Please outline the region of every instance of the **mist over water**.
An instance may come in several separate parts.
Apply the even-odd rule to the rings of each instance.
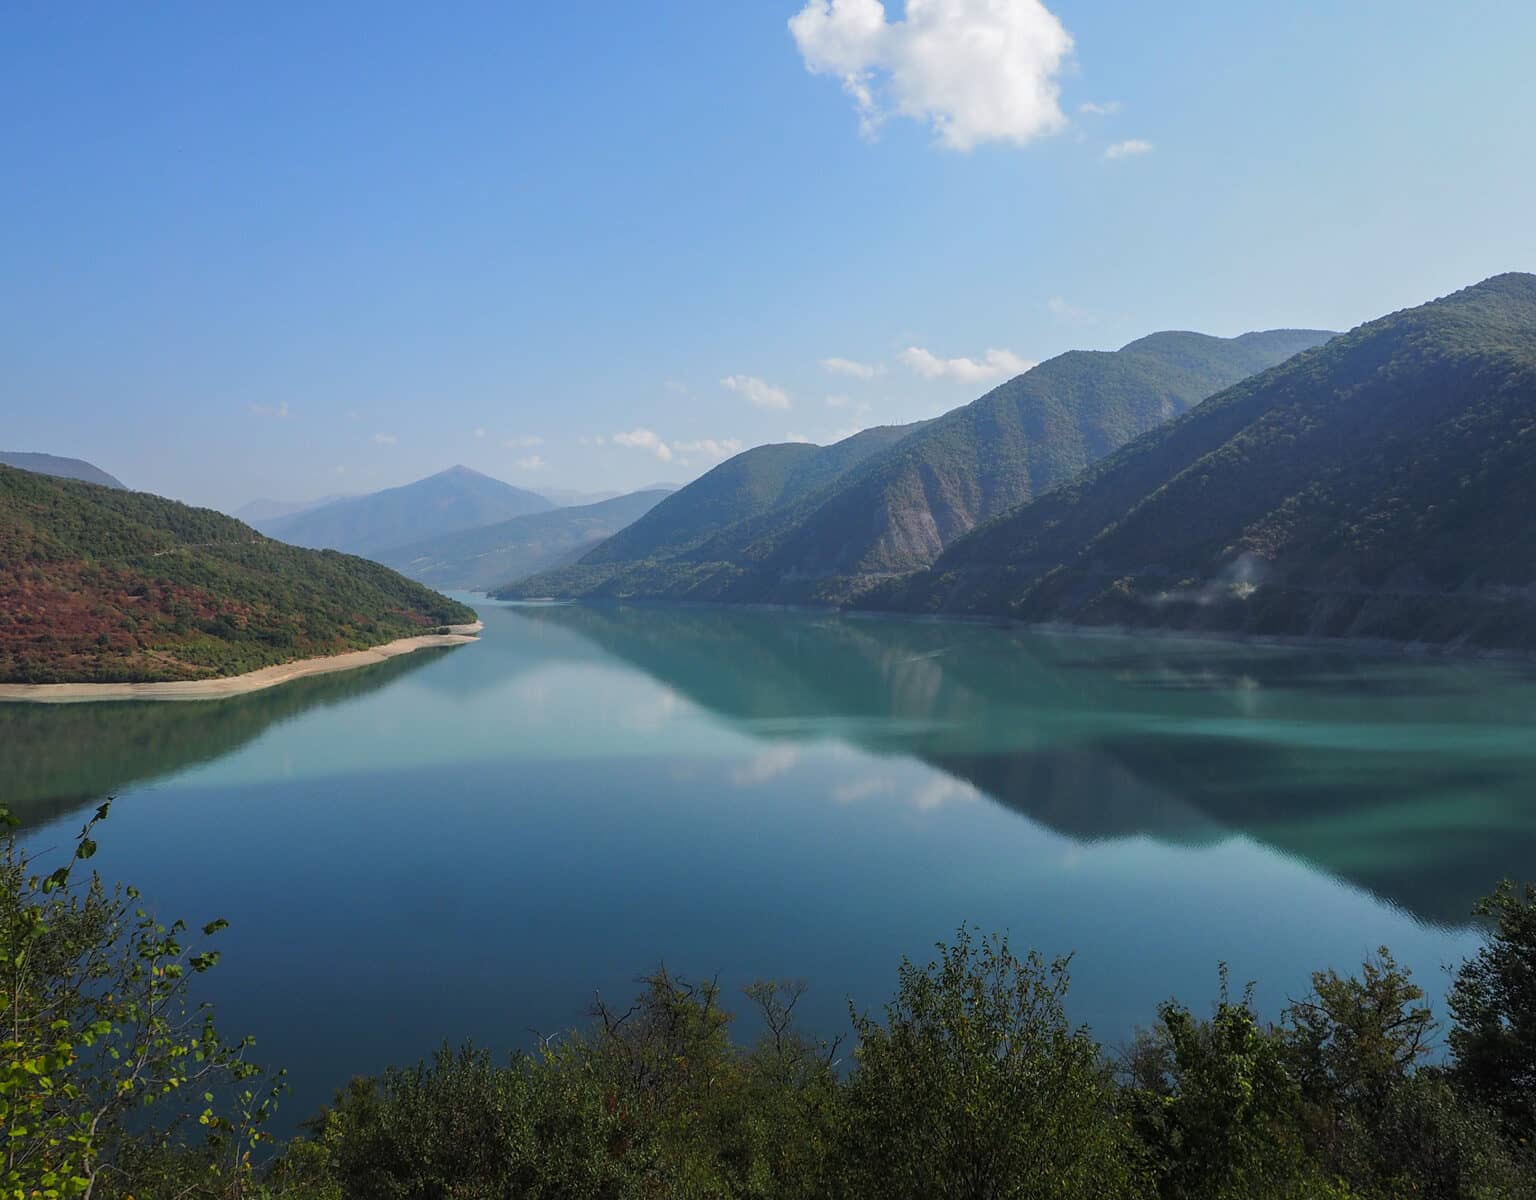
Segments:
[[[32,848],[61,847],[100,796],[121,797],[100,836],[102,874],[135,883],[166,917],[229,918],[222,963],[205,981],[226,1032],[254,1032],[262,1060],[291,1069],[290,1117],[305,1117],[348,1078],[468,1037],[505,1050],[582,1019],[595,989],[616,996],[656,963],[737,987],[757,977],[805,977],[810,1027],[841,1032],[850,1002],[870,1008],[890,995],[900,955],[922,956],[963,921],[1010,931],[1016,945],[1075,955],[1071,1014],[1114,1044],[1172,994],[1203,1008],[1224,960],[1273,1013],[1321,966],[1349,968],[1386,943],[1438,1001],[1444,972],[1476,942],[1468,910],[1502,875],[1528,876],[1536,854],[1536,679],[1525,668],[1169,641],[1054,637],[976,626],[726,610],[482,605],[482,643],[215,703],[0,707],[0,782]]]

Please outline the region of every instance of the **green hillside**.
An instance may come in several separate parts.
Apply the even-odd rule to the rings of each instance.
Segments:
[[[1069,485],[978,530],[949,549],[931,571],[870,598],[874,606],[1007,615],[1031,620],[1147,626],[1273,635],[1338,636],[1536,649],[1536,321],[1536,276],[1509,274],[1362,326],[1316,351],[1216,396],[1186,416],[1137,440]]]
[[[0,682],[104,682],[182,680],[230,675],[293,660],[371,646],[473,618],[473,611],[379,565],[342,554],[299,549],[270,540],[231,517],[146,494],[122,491],[0,467]]]
[[[772,444],[745,450],[672,495],[626,529],[603,542],[571,566],[540,574],[495,593],[504,596],[571,596],[630,586],[630,572],[663,564],[681,564],[684,570],[691,568],[693,552],[721,532],[762,517],[832,483],[862,463],[898,443],[923,424],[869,428],[827,448],[803,443]]]
[[[1230,384],[1327,340],[1326,332],[1281,330],[1224,339],[1191,333],[1158,333],[1113,352],[1069,352],[1020,375],[967,406],[924,424],[833,474],[714,531],[710,537],[657,550],[609,541],[568,571],[535,576],[510,591],[523,595],[592,596],[752,602],[843,603],[884,578],[925,568],[950,543],[983,522],[1054,486],[1134,437]],[[687,490],[671,501],[683,509]],[[590,571],[601,555],[604,571]]]
[[[665,490],[636,492],[595,503],[528,514],[493,524],[430,538],[392,549],[376,552],[372,557],[428,585],[445,588],[484,591],[573,559],[644,515],[670,494]]]

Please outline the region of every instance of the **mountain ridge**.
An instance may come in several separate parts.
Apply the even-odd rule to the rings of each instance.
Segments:
[[[878,579],[926,567],[954,539],[1036,492],[1062,482],[1088,463],[1225,386],[1312,347],[1333,335],[1317,330],[1270,330],[1227,339],[1175,330],[1149,335],[1115,351],[1069,351],[1007,381],[970,403],[929,421],[897,428],[902,433],[791,495],[782,490],[729,521],[701,522],[700,535],[687,542],[648,545],[634,536],[643,523],[598,547],[572,567],[535,576],[497,595],[681,599],[711,601],[841,604]],[[715,469],[724,473],[774,448],[758,447]],[[696,498],[686,487],[667,502],[668,511],[684,509]]]
[[[269,536],[292,544],[364,555],[437,535],[446,534],[556,507],[547,498],[459,465],[401,486],[325,504],[286,517],[257,522],[256,527]]]
[[[1536,649],[1536,532],[1527,516],[1536,506],[1536,275],[1509,273],[1364,324],[1313,352],[1226,390],[1184,416],[1132,442],[1066,485],[983,526],[949,548],[929,570],[887,585],[866,599],[868,607],[1005,616],[1031,621],[1307,638],[1343,637],[1471,648]]]

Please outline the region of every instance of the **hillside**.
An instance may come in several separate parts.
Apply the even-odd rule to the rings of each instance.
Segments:
[[[1109,452],[1223,388],[1332,337],[1320,331],[1277,330],[1224,339],[1193,333],[1157,333],[1112,352],[1068,352],[1009,381],[972,403],[943,416],[755,514],[747,514],[698,543],[657,552],[653,547],[605,543],[570,571],[537,576],[519,586],[525,594],[661,597],[701,600],[841,603],[883,578],[924,568],[950,543],[985,521],[1066,480]],[[601,561],[611,565],[600,575],[583,570]],[[611,567],[620,558],[629,564],[622,571]]]
[[[92,464],[82,460],[41,453],[0,451],[0,465],[59,478],[74,479],[123,490],[126,486],[113,476]]]
[[[122,491],[0,467],[0,683],[165,681],[227,676],[303,658],[365,648],[474,618],[471,610],[374,563],[340,554],[300,549],[271,541],[231,517],[145,494]]]
[[[375,559],[433,587],[484,591],[568,561],[637,520],[667,497],[668,492],[658,490],[633,493],[589,504],[524,515],[490,525],[464,530],[375,553]]]
[[[459,465],[410,484],[359,497],[336,501],[291,516],[258,522],[258,528],[267,535],[290,544],[331,549],[365,555],[423,539],[553,508],[552,502],[532,492],[509,485]]]
[[[777,510],[832,482],[870,458],[892,447],[922,425],[876,427],[863,431],[826,448],[804,443],[771,444],[743,451],[675,493],[630,526],[600,544],[573,565],[536,576],[526,595],[578,595],[601,589],[623,579],[639,564],[685,560],[689,554],[723,531]]]
[[[929,572],[871,597],[872,606],[1009,615],[1029,620],[1146,626],[1270,635],[1341,636],[1536,650],[1536,353],[1536,275],[1502,275],[1437,301],[1370,322],[1320,349],[1215,397],[1184,417],[1132,443],[1073,483],[986,526],[952,546]]]

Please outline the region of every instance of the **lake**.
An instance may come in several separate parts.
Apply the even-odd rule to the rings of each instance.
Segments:
[[[1438,1001],[1445,972],[1477,943],[1468,910],[1502,876],[1536,875],[1536,675],[1525,667],[1179,641],[1045,635],[973,625],[726,610],[477,605],[488,626],[481,641],[229,700],[187,704],[0,705],[0,799],[21,814],[30,847],[63,847],[98,797],[120,797],[99,836],[103,874],[135,883],[166,917],[229,918],[222,964],[203,981],[226,1033],[255,1033],[261,1060],[291,1069],[290,1118],[309,1116],[350,1075],[423,1056],[446,1038],[510,1049],[583,1019],[595,991],[621,998],[657,963],[737,989],[754,978],[805,978],[807,1026],[828,1034],[846,1030],[849,1003],[873,1008],[891,995],[900,956],[923,957],[963,921],[1010,932],[1016,947],[1075,954],[1070,1013],[1114,1045],[1174,995],[1203,1010],[1215,994],[1220,961],[1274,1014],[1321,967],[1349,968],[1386,943]]]

